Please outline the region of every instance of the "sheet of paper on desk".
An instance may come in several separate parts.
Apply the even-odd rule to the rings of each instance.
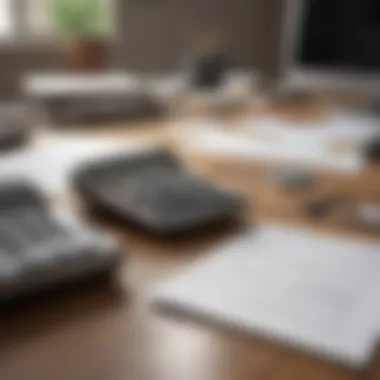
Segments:
[[[63,137],[54,141],[38,144],[34,144],[22,151],[0,158],[0,175],[3,180],[7,178],[24,178],[37,184],[48,192],[54,194],[66,192],[70,177],[70,174],[77,166],[95,159],[99,159],[123,153],[132,153],[144,149],[150,149],[145,145],[136,141],[118,141],[95,139],[83,137]]]
[[[379,116],[370,112],[357,114],[359,113],[339,111],[335,111],[326,122],[327,126],[331,129],[334,136],[348,139],[359,144],[375,137],[380,137],[380,129]]]
[[[178,134],[183,144],[191,150],[205,155],[230,156],[235,158],[267,160],[300,166],[343,172],[356,172],[361,170],[363,166],[363,160],[356,151],[349,151],[337,154],[328,151],[327,139],[318,131],[300,131],[293,128],[287,131],[273,126],[270,119],[265,119],[263,125],[248,131],[243,129],[237,130],[227,130],[221,126],[217,128],[214,123],[200,123]]]
[[[322,236],[304,230],[269,224],[244,233],[234,241],[195,265],[186,272],[153,290],[153,301],[162,306],[172,308],[190,317],[200,317],[223,327],[232,328],[247,334],[271,339],[328,359],[356,367],[362,367],[368,364],[374,354],[380,325],[380,281],[378,275],[380,268],[380,244]]]
[[[298,139],[307,143],[310,141],[315,140],[325,144],[338,139],[347,141],[359,145],[367,140],[380,135],[379,118],[372,115],[365,115],[339,111],[335,111],[326,120],[315,122],[299,122],[286,120],[276,117],[263,117],[255,118],[243,122],[241,126],[243,130],[252,133],[255,137],[265,136],[266,133],[278,136],[278,138],[289,139]]]

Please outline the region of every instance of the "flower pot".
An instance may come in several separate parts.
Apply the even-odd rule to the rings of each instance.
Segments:
[[[83,38],[77,37],[79,38],[73,38],[67,41],[65,47],[65,52],[67,64],[70,69],[74,71],[94,71],[103,69],[106,65],[107,57],[107,46],[105,41],[100,39]]]

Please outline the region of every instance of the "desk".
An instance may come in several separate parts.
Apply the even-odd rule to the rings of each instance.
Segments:
[[[210,327],[194,325],[190,322],[166,318],[151,310],[146,301],[147,292],[154,284],[167,278],[201,256],[204,251],[227,237],[232,231],[219,231],[170,242],[148,237],[137,231],[114,226],[114,231],[119,235],[130,255],[115,284],[94,283],[3,310],[0,320],[0,380],[7,380],[91,380],[171,380],[262,380],[345,380],[371,378],[380,378],[380,366],[375,362],[370,374],[361,374],[327,363],[261,340],[249,339]],[[192,157],[170,138],[165,124],[151,123],[138,130],[116,128],[93,132],[82,132],[95,136],[120,139],[133,136],[173,147],[194,170],[243,193],[249,200],[247,220],[274,219],[319,229],[347,234],[360,233],[350,226],[341,226],[334,219],[318,224],[310,222],[300,211],[302,199],[283,195],[269,185],[265,179],[266,166],[248,163],[238,165],[222,159],[209,159]],[[356,178],[320,173],[317,194],[333,190],[356,198],[380,201],[380,177],[377,169],[371,169]]]

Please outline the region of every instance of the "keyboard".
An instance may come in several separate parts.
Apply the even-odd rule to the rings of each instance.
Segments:
[[[40,192],[27,184],[18,184],[14,183],[0,186],[0,301],[2,301],[48,289],[53,286],[89,276],[112,270],[120,260],[121,253],[117,245],[113,240],[94,231],[77,220],[74,215],[62,210],[56,210],[51,207]]]
[[[243,202],[240,197],[188,172],[170,152],[164,151],[154,151],[121,158],[91,166],[87,170],[83,168],[76,177],[76,187],[84,200],[91,207],[100,208],[107,213],[116,214],[124,220],[132,221],[152,231],[162,233],[175,233],[238,217]]]

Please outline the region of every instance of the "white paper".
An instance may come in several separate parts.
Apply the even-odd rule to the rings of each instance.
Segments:
[[[51,194],[60,194],[66,192],[70,179],[70,175],[78,166],[90,161],[119,154],[124,154],[133,153],[144,149],[152,149],[145,144],[135,141],[119,141],[105,140],[83,137],[61,137],[56,141],[48,142],[41,144],[35,143],[25,149],[15,153],[0,156],[0,175],[2,180],[13,179],[25,179],[35,183]]]
[[[340,154],[330,154],[327,150],[325,144],[321,142],[317,135],[315,139],[310,136],[302,136],[302,134],[291,137],[287,136],[283,137],[268,130],[264,132],[262,137],[254,137],[237,132],[226,131],[222,129],[211,128],[201,125],[199,127],[190,129],[182,134],[178,134],[178,136],[186,147],[192,151],[207,155],[225,156],[234,158],[255,159],[273,161],[299,166],[342,172],[357,172],[361,170],[364,164],[362,159],[359,154],[349,152]]]
[[[256,230],[249,231],[178,277],[158,287],[153,293],[153,301],[187,312],[191,315],[199,315],[217,323],[238,329],[249,334],[257,335],[280,341],[323,357],[357,367],[365,366],[371,359],[375,349],[380,318],[380,306],[378,302],[380,291],[378,274],[380,270],[380,244],[321,236],[307,231],[273,225],[264,225]]]
[[[255,118],[243,121],[238,129],[228,131],[221,124],[217,129],[214,123],[204,123],[194,124],[192,128],[183,129],[183,133],[178,135],[189,149],[208,155],[222,155],[238,158],[270,160],[305,167],[345,172],[358,172],[364,167],[365,162],[360,153],[363,143],[380,136],[380,125],[378,119],[369,115],[361,115],[344,112],[334,112],[325,122],[301,122],[287,121],[276,117],[268,116]],[[333,146],[343,146],[347,147],[339,151]]]

